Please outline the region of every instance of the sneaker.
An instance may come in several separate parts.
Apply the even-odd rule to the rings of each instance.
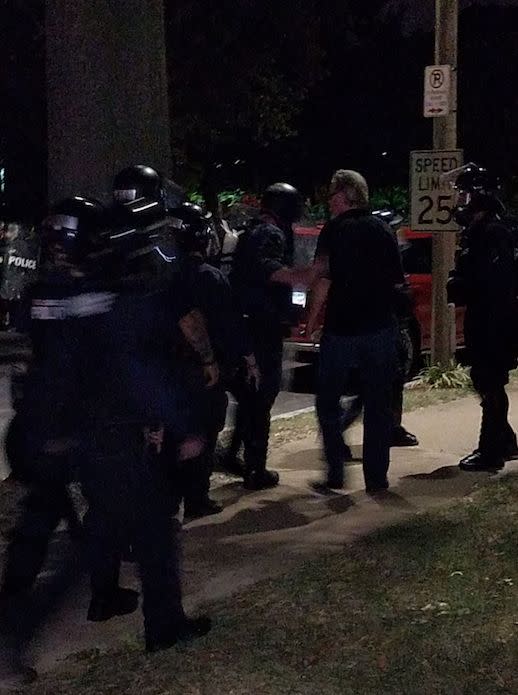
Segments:
[[[184,516],[185,518],[192,519],[200,518],[211,515],[217,514],[223,511],[223,506],[214,500],[209,498],[207,498],[197,503],[185,503]]]
[[[203,616],[193,619],[186,618],[180,625],[174,627],[169,634],[158,637],[152,637],[146,636],[146,652],[153,653],[163,650],[169,649],[179,642],[190,642],[207,634],[211,630],[212,624],[211,619],[207,616]]]
[[[311,489],[319,494],[325,495],[329,495],[333,494],[337,491],[343,489],[343,482],[320,481],[316,481],[312,481],[308,484]]]
[[[125,588],[117,588],[113,595],[107,596],[93,596],[90,603],[87,615],[87,620],[94,622],[104,622],[116,616],[120,616],[132,613],[137,609],[139,595],[137,591]]]
[[[261,471],[254,470],[246,472],[244,476],[244,480],[243,484],[245,489],[254,490],[258,490],[267,489],[275,487],[279,484],[279,474],[273,470],[264,470],[259,470]]]

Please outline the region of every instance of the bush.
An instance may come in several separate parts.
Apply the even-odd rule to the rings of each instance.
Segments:
[[[466,368],[456,363],[455,360],[451,360],[446,367],[437,364],[429,366],[420,372],[419,376],[422,383],[433,389],[455,389],[468,390],[472,388],[472,384],[469,372]]]
[[[371,194],[370,198],[371,208],[375,209],[390,208],[405,216],[408,214],[409,206],[409,193],[408,189],[402,186],[391,186],[385,188],[374,190]]]

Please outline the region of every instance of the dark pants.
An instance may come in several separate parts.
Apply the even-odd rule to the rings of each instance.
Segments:
[[[30,590],[34,584],[46,558],[51,537],[62,519],[73,520],[79,526],[72,501],[66,486],[50,483],[46,485],[40,482],[31,486],[23,503],[23,508],[14,530],[7,550],[2,585],[2,593],[13,594]]]
[[[404,389],[404,382],[397,378],[392,384],[391,393],[391,402],[390,407],[392,418],[392,425],[391,432],[396,433],[402,426],[403,399]],[[360,395],[351,398],[346,407],[343,408],[342,425],[342,432],[349,428],[361,414],[363,407],[362,397]]]
[[[280,390],[282,375],[282,363],[283,341],[281,328],[277,326],[269,326],[262,323],[256,323],[249,321],[249,328],[253,349],[261,374],[261,380],[258,390],[246,384],[244,378],[238,378],[232,388],[232,392],[238,403],[236,419],[236,438],[241,435],[244,446],[245,471],[263,471],[266,467],[270,427],[271,409]]]
[[[194,428],[197,434],[205,440],[205,447],[203,453],[198,457],[184,461],[177,461],[177,448],[180,443],[173,438],[170,432],[166,432],[162,458],[167,469],[167,474],[170,480],[174,502],[174,509],[177,513],[182,497],[187,506],[196,506],[206,501],[209,495],[210,479],[214,469],[214,460],[217,441],[219,432],[224,428],[228,402],[228,398],[224,386],[225,381],[222,376],[220,383],[214,387],[207,388],[201,374],[200,366],[196,365],[195,372],[188,381],[188,387],[191,394],[191,402],[195,403],[196,421]]]
[[[143,611],[146,636],[159,639],[170,632],[184,617],[182,605],[179,566],[179,546],[171,516],[171,503],[166,473],[159,457],[148,451],[143,442],[142,428],[133,424],[119,424],[101,429],[95,436],[93,455],[82,472],[82,488],[90,506],[85,521],[90,555],[92,592],[98,596],[108,596],[117,588],[122,552],[131,544],[139,566],[143,595]]]
[[[481,400],[482,415],[478,449],[484,457],[491,459],[505,457],[511,450],[516,449],[517,442],[516,435],[508,421],[509,401],[504,387],[508,382],[508,371],[488,361],[480,362],[474,361],[471,370],[471,375],[474,387]]]
[[[391,391],[394,381],[396,361],[396,327],[391,327],[378,332],[364,335],[343,337],[328,333],[323,336],[320,348],[319,380],[316,405],[328,468],[328,482],[334,485],[343,485],[344,470],[343,412],[340,402],[353,372],[357,373],[364,410],[363,468],[366,487],[377,487],[384,484],[389,466],[390,438],[392,426],[391,401]]]
[[[72,533],[79,533],[80,523],[67,486],[74,479],[74,463],[78,458],[80,453],[78,449],[72,449],[60,455],[43,454],[30,435],[29,426],[23,418],[16,414],[8,428],[5,445],[6,455],[10,465],[13,477],[27,486],[28,491],[23,501],[21,512],[16,524],[7,550],[2,585],[2,591],[10,594],[31,589],[41,569],[46,558],[51,537],[62,519],[66,520]]]

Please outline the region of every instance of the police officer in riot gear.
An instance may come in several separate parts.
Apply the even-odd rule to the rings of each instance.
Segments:
[[[202,422],[207,445],[203,455],[181,467],[181,485],[184,497],[186,518],[192,518],[218,513],[223,507],[209,497],[210,476],[214,465],[214,457],[218,434],[224,428],[227,403],[226,388],[232,373],[239,369],[246,383],[259,385],[259,376],[255,359],[245,338],[242,322],[233,305],[230,285],[222,273],[207,262],[207,254],[212,235],[210,214],[205,214],[199,206],[190,203],[186,203],[170,213],[177,222],[175,237],[182,254],[181,268],[182,284],[194,305],[198,307],[206,318],[208,331],[221,372],[221,377],[217,384],[208,389],[204,383],[199,365],[187,353],[181,362]]]
[[[177,207],[186,200],[185,192],[178,184],[160,174],[156,169],[146,165],[132,165],[120,171],[115,177],[113,183],[113,196],[115,204],[122,204],[139,199],[160,202],[166,211]]]
[[[90,241],[102,222],[104,211],[98,201],[75,196],[54,206],[41,228],[42,250],[42,264],[38,281],[31,290],[29,331],[32,339],[32,361],[23,385],[23,398],[16,403],[16,414],[9,428],[6,440],[6,454],[11,465],[14,478],[28,486],[28,492],[6,554],[1,590],[2,626],[11,640],[32,622],[30,598],[32,589],[46,557],[50,538],[62,519],[67,521],[71,533],[75,536],[81,535],[81,526],[66,485],[77,479],[78,460],[83,455],[88,419],[85,413],[74,345],[74,316],[81,314],[81,297],[88,283],[80,266],[90,247]],[[96,306],[91,295],[88,312],[106,311],[106,296]],[[137,607],[135,594],[132,609]]]
[[[82,340],[84,373],[89,386],[88,402],[93,426],[93,452],[84,468],[81,483],[90,506],[86,523],[90,545],[93,599],[96,603],[100,620],[117,613],[118,578],[122,553],[131,543],[141,574],[146,649],[152,651],[167,648],[181,640],[192,639],[209,631],[211,622],[206,618],[188,619],[183,610],[178,562],[179,554],[172,521],[166,471],[155,447],[160,448],[159,432],[164,427],[196,455],[202,451],[202,440],[190,426],[195,421],[186,393],[180,388],[171,365],[177,324],[191,313],[191,306],[179,283],[172,279],[164,286],[148,257],[160,256],[161,236],[170,232],[161,201],[138,198],[123,204],[117,212],[118,225],[108,236],[108,255],[105,262],[111,277],[115,272],[115,281],[107,286],[116,295],[113,308],[91,326],[83,326]],[[176,255],[168,260],[174,268]]]
[[[244,318],[252,350],[255,354],[261,375],[260,386],[252,389],[243,380],[235,386],[234,393],[237,399],[244,446],[244,486],[248,489],[261,489],[276,486],[279,481],[278,472],[266,469],[271,409],[280,389],[281,379],[283,337],[290,322],[292,286],[309,284],[311,271],[307,269],[296,269],[291,267],[293,262],[293,233],[292,226],[302,215],[302,197],[294,187],[286,183],[276,183],[266,189],[262,197],[260,217],[241,235],[235,254],[231,277],[231,283],[236,301]]]
[[[461,246],[448,283],[448,299],[457,306],[465,306],[464,335],[473,384],[481,399],[482,417],[478,448],[459,462],[462,470],[472,471],[501,469],[506,461],[518,455],[516,436],[508,421],[508,399],[505,389],[511,368],[516,365],[516,284],[513,235],[503,218],[505,210],[498,193],[500,187],[498,179],[484,168],[474,164],[469,164],[454,173],[453,184],[459,193],[454,217],[463,228]]]

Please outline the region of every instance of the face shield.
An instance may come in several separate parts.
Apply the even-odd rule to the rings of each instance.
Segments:
[[[161,202],[144,198],[140,198],[125,204],[117,211],[111,229],[105,233],[102,242],[102,250],[98,256],[99,260],[111,274],[117,277],[139,276],[143,282],[151,287],[166,281],[169,276],[179,269],[179,250],[175,239],[176,221],[167,215]]]

